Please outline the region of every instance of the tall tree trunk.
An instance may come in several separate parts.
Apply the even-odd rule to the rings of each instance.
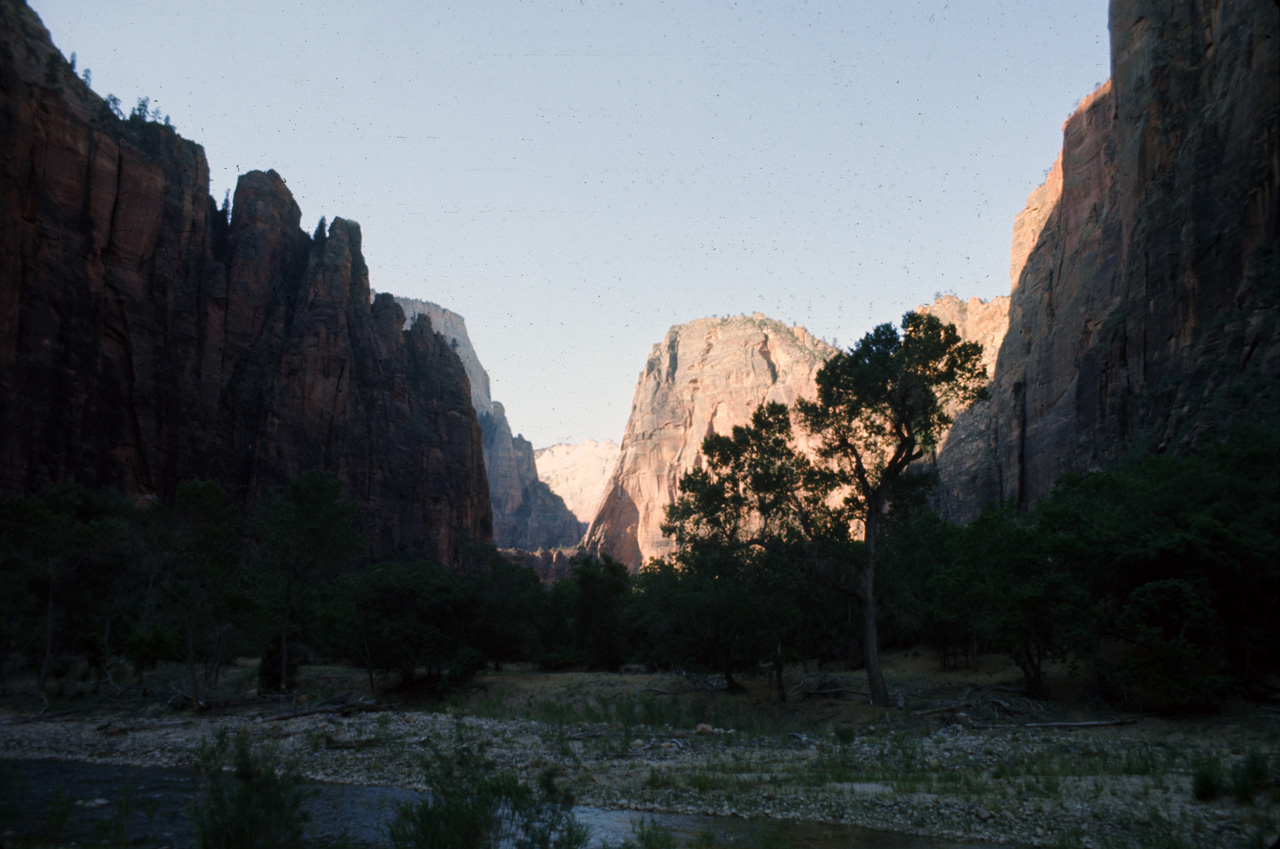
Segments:
[[[726,683],[727,691],[732,694],[743,692],[744,688],[733,676],[733,653],[731,649],[722,649],[717,652],[723,677]]]
[[[280,690],[285,692],[288,688],[288,639],[291,609],[291,584],[286,587],[284,602],[284,611],[280,657]]]
[[[364,647],[364,657],[368,674],[370,693],[371,697],[376,697],[373,660],[368,642],[367,631],[362,635]]]
[[[46,618],[45,648],[38,678],[38,690],[41,694],[45,694],[47,677],[50,669],[53,651],[54,615],[54,564],[48,563],[48,584]]]
[[[773,665],[776,691],[780,702],[786,702],[787,698],[783,675],[784,669],[782,657],[782,645],[779,640],[774,651]]]
[[[158,572],[154,568],[149,572],[147,587],[138,630],[149,642],[151,638],[151,620],[153,604],[152,599]],[[137,683],[140,687],[145,687],[145,672],[143,663],[139,662],[135,667],[135,675]]]
[[[187,644],[187,670],[189,679],[191,706],[194,711],[200,705],[199,682],[197,672],[195,641],[195,628],[192,614],[189,603],[183,603],[182,608]]]
[[[204,684],[206,691],[217,688],[224,659],[226,636],[232,626],[225,623],[217,625],[214,632],[214,644],[206,664],[204,679]]]
[[[866,565],[862,575],[864,655],[870,695],[872,705],[889,706],[890,698],[881,667],[878,645],[877,608],[874,592],[874,579],[876,563],[876,546],[879,527],[880,507],[879,498],[871,498],[865,526]]]

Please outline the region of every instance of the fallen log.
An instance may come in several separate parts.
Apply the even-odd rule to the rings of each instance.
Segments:
[[[1116,726],[1134,724],[1140,721],[1141,717],[1120,719],[1077,722],[1049,722],[1018,724],[990,724],[968,723],[972,728],[989,729],[1015,729],[1038,728],[1071,728]]]
[[[917,717],[928,716],[970,708],[976,704],[972,700],[951,705],[947,705],[929,709],[913,712],[912,716]]]

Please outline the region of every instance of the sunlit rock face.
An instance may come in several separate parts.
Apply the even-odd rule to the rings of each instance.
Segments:
[[[539,479],[532,445],[521,436],[513,434],[502,405],[490,398],[490,377],[483,367],[468,335],[463,316],[431,302],[404,298],[395,298],[411,322],[423,316],[444,336],[463,364],[470,381],[472,402],[482,430],[484,458],[493,513],[493,540],[498,547],[528,550],[576,545],[582,539],[587,524],[574,516],[561,498]]]
[[[594,517],[606,487],[611,479],[621,447],[611,440],[585,440],[576,444],[560,444],[536,450],[534,454],[539,477],[553,492],[562,497],[566,505],[580,521],[588,525]]]
[[[967,409],[955,407],[947,411],[954,419],[954,424],[941,437],[935,449],[922,464],[935,466],[940,482],[935,493],[935,505],[953,519],[968,519],[974,516],[958,513],[959,506],[977,502],[972,495],[977,491],[998,492],[998,483],[992,458],[991,434],[995,406],[993,400],[989,398],[975,403]],[[963,302],[951,294],[939,298],[931,304],[917,307],[917,312],[935,315],[944,323],[954,325],[963,341],[980,343],[983,352],[982,363],[989,378],[994,376],[999,349],[1008,329],[1009,297],[998,297],[986,302],[974,297]],[[934,463],[936,456],[946,456],[945,466]]]
[[[654,346],[637,385],[617,465],[587,535],[587,548],[593,552],[607,554],[635,570],[650,559],[670,553],[670,542],[660,533],[666,507],[678,496],[678,480],[696,465],[702,441],[711,433],[729,434],[735,425],[745,425],[761,402],[779,402],[790,406],[796,399],[814,395],[814,375],[835,350],[800,327],[791,327],[758,314],[722,319],[701,319],[672,327],[663,342]]]
[[[371,556],[412,551],[450,564],[470,541],[491,539],[492,523],[479,431],[462,362],[426,321],[405,331],[403,311],[386,295],[372,301],[358,224],[339,218],[313,238],[300,229],[301,211],[276,172],[250,172],[239,179],[229,222],[210,197],[205,152],[170,128],[140,119],[121,120],[70,71],[34,13],[21,4],[0,6],[0,490],[27,493],[66,480],[170,499],[181,480],[217,479],[245,509],[304,470],[320,468],[340,476],[359,507]]]
[[[938,463],[957,516],[972,515],[981,504],[998,500],[1026,507],[1045,496],[1062,473],[1109,467],[1128,446],[1178,451],[1240,418],[1279,421],[1280,177],[1280,11],[1275,3],[1154,2],[1125,0],[1111,5],[1112,80],[1087,97],[1065,124],[1063,151],[1045,186],[1035,192],[1015,227],[1008,332],[999,351],[988,436],[989,471],[967,477],[944,448]]]

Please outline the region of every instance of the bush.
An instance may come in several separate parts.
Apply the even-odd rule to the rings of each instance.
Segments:
[[[601,843],[601,849],[676,849],[677,845],[674,833],[654,820],[647,824],[643,819],[633,820],[631,826],[634,840],[627,840],[615,848],[609,843]],[[703,836],[699,835],[698,841],[703,845],[707,845]]]
[[[1242,761],[1233,768],[1231,780],[1231,793],[1239,802],[1248,803],[1267,785],[1269,777],[1269,766],[1266,756],[1256,749],[1249,749]]]
[[[246,737],[236,736],[233,748],[224,730],[213,741],[202,746],[198,752],[198,768],[202,789],[193,809],[192,819],[199,849],[302,849],[304,830],[309,817],[302,807],[308,792],[300,786],[298,773],[291,767],[279,769],[267,752],[252,750]],[[223,770],[229,759],[234,769],[229,774]]]
[[[1224,781],[1221,767],[1217,761],[1206,761],[1196,766],[1192,778],[1193,796],[1200,801],[1210,801],[1216,799],[1222,794],[1224,787]]]
[[[544,772],[536,792],[511,774],[494,771],[494,763],[465,749],[452,758],[438,751],[426,768],[431,797],[418,802],[401,804],[388,828],[388,838],[395,849],[493,849],[514,844],[522,849],[585,849],[589,832],[571,813],[573,797],[555,786],[555,772]]]

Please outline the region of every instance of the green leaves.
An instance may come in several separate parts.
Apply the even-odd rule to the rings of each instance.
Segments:
[[[817,455],[834,463],[843,475],[842,483],[853,487],[864,502],[875,489],[895,478],[907,465],[935,443],[952,421],[952,410],[984,397],[986,376],[981,362],[982,348],[977,343],[962,342],[953,325],[943,325],[936,316],[911,312],[904,315],[901,334],[890,324],[880,324],[848,352],[834,356],[816,376],[817,399],[797,401],[796,409],[806,429],[821,440]]]
[[[1045,664],[1050,661],[1062,661],[1075,652],[1087,652],[1092,646],[1094,606],[1081,577],[1055,557],[1031,523],[1007,511],[990,511],[960,530],[950,552],[944,553],[928,584],[939,635],[962,642],[975,638],[987,651],[999,651],[1011,657],[1022,671],[1028,691],[1035,697],[1046,696]]]
[[[496,771],[496,764],[466,748],[449,755],[437,749],[426,765],[426,780],[431,789],[431,798],[400,805],[387,833],[394,849],[495,849],[512,845],[526,849],[585,849],[590,832],[572,815],[573,796],[555,785],[555,772],[543,772],[536,789],[521,782],[514,774]]]
[[[199,849],[301,849],[309,816],[302,806],[309,792],[302,787],[299,773],[292,767],[279,768],[269,753],[251,748],[247,737],[236,735],[233,744],[224,730],[212,741],[202,746],[197,755],[202,790],[191,812]]]
[[[256,527],[263,555],[273,568],[294,579],[309,576],[319,579],[332,577],[359,552],[362,541],[354,526],[359,512],[356,503],[342,497],[342,481],[333,475],[317,470],[310,470],[291,481],[283,495],[269,494],[265,499]]]

